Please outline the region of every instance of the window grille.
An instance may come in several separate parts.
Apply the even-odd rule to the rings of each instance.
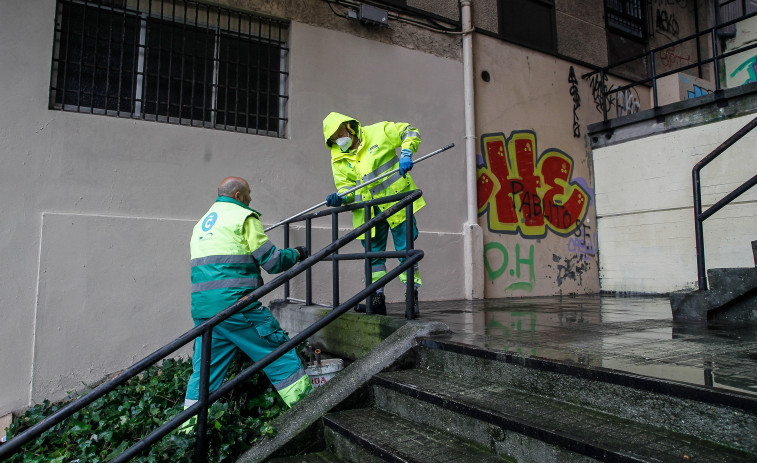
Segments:
[[[613,29],[630,35],[635,38],[644,39],[644,28],[642,4],[642,0],[607,0],[606,5],[606,14],[608,26]]]
[[[185,0],[57,0],[55,33],[50,90],[50,109],[123,117],[281,137],[285,136],[287,92],[287,38],[288,26],[285,22]]]

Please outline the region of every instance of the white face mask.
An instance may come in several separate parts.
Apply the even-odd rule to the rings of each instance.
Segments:
[[[337,139],[335,142],[338,145],[342,152],[347,152],[350,148],[353,142],[351,137],[349,136],[345,136],[347,137],[342,137]]]

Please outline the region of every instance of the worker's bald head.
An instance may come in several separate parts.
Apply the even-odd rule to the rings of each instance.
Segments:
[[[247,205],[249,205],[251,200],[249,183],[246,180],[239,177],[228,177],[221,181],[218,187],[218,196],[225,196],[230,197]]]

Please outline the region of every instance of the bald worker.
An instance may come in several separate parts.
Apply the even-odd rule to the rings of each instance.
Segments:
[[[196,326],[217,314],[262,285],[261,268],[271,275],[285,271],[309,255],[305,247],[278,249],[266,236],[259,218],[260,213],[250,208],[251,194],[248,182],[240,177],[227,177],[218,186],[218,197],[210,209],[194,227],[190,243],[191,261],[191,314]],[[210,393],[219,387],[238,348],[255,361],[259,360],[284,343],[289,340],[268,308],[256,301],[213,328],[209,386]],[[285,403],[291,406],[312,391],[311,383],[296,353],[293,349],[263,369]],[[199,394],[201,338],[195,340],[192,372],[185,397],[185,409],[198,401]],[[182,425],[182,430],[191,430],[190,421]]]

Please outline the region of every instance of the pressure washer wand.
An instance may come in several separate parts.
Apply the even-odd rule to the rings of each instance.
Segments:
[[[359,184],[342,193],[338,193],[338,196],[343,197],[366,186],[385,178],[399,171],[399,168],[388,171],[366,183]],[[295,218],[305,214],[326,204],[325,200],[280,222],[263,230],[267,232]],[[414,165],[420,162],[455,146],[453,142],[439,149],[421,157],[413,161]]]

